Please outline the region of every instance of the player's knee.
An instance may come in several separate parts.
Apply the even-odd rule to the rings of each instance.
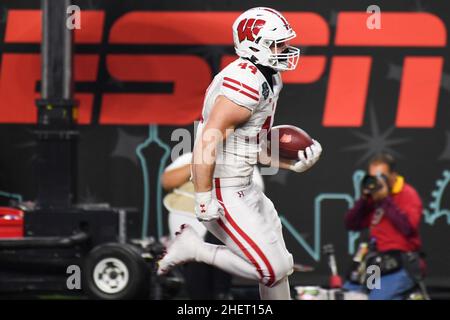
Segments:
[[[269,287],[271,287],[278,283],[281,280],[293,273],[293,258],[291,254],[288,254],[283,257],[281,257],[275,262],[277,263],[272,265],[272,270],[268,270],[269,272],[264,272],[265,276],[261,279],[263,284]]]
[[[291,275],[293,272],[293,268],[294,266],[293,261],[293,257],[291,254],[287,254],[278,265],[275,272],[275,283],[283,279],[287,276]]]

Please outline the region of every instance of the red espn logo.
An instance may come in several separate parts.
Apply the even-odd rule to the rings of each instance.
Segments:
[[[187,124],[198,118],[201,110],[204,92],[212,78],[212,73],[207,61],[194,54],[168,54],[108,53],[108,45],[165,45],[232,45],[231,25],[239,13],[235,12],[157,12],[137,11],[128,13],[118,18],[108,31],[107,40],[102,43],[105,15],[104,11],[81,11],[81,29],[75,32],[75,43],[86,45],[104,45],[100,51],[106,51],[104,62],[100,60],[100,53],[75,54],[75,79],[77,83],[95,82],[98,77],[99,66],[103,63],[110,77],[121,82],[161,82],[173,84],[173,93],[152,93],[102,92],[99,119],[99,124]],[[428,13],[382,12],[382,30],[369,30],[366,26],[367,12],[340,12],[338,15],[334,47],[446,47],[446,25],[436,16]],[[373,57],[364,55],[340,56],[331,57],[323,120],[323,125],[329,127],[357,127],[362,125],[366,102]],[[396,119],[396,127],[433,127],[435,122],[444,56],[405,56],[404,61]],[[40,59],[37,53],[2,53],[0,80],[0,123],[36,123],[36,109],[33,101],[37,96],[36,85],[40,78]],[[9,10],[4,40],[4,44],[38,44],[41,38],[41,10]],[[307,12],[291,12],[285,14],[299,36],[293,44],[312,47],[325,47],[330,45],[330,32],[326,22],[319,14]],[[283,74],[284,83],[303,84],[316,82],[323,76],[328,57],[321,55],[306,55],[301,57],[299,69]],[[94,93],[82,92],[75,95],[80,101],[79,124],[91,124],[94,98]],[[235,57],[221,56],[221,66],[228,64]]]

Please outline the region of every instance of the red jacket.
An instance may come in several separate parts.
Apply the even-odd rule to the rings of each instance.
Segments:
[[[345,219],[346,227],[350,230],[361,230],[366,228],[370,228],[370,236],[376,239],[377,249],[381,252],[390,250],[411,251],[419,251],[421,247],[421,241],[418,230],[422,213],[422,202],[416,190],[410,185],[404,182],[402,177],[399,177],[393,188],[391,195],[376,205],[372,201],[361,199],[356,202],[354,207],[347,212]]]

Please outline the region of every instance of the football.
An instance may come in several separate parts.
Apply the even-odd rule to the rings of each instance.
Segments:
[[[272,128],[268,136],[269,141],[276,136],[276,132],[278,132],[279,148],[279,156],[290,160],[294,160],[298,159],[298,151],[305,149],[313,144],[311,137],[303,130],[297,127],[290,125],[280,125]]]

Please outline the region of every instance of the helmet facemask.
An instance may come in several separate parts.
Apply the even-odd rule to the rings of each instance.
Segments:
[[[274,69],[278,71],[283,71],[294,70],[297,66],[300,55],[300,49],[289,45],[290,40],[296,37],[295,33],[288,37],[283,39],[271,40],[265,39],[261,39],[261,45],[266,48],[269,52],[267,61],[267,65]]]

